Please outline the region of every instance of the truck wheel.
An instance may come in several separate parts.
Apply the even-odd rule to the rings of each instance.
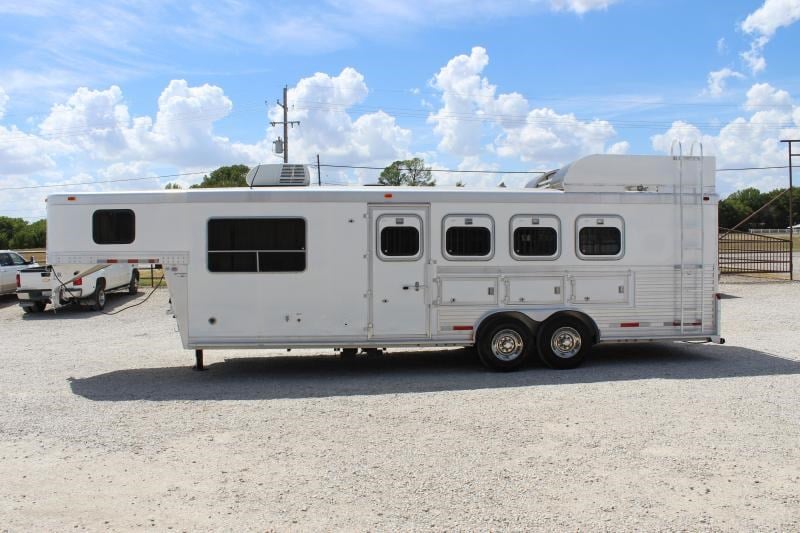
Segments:
[[[477,345],[477,352],[480,360],[488,369],[496,371],[513,371],[518,369],[526,362],[533,344],[531,332],[525,325],[518,321],[509,319],[497,322],[481,332]]]
[[[128,288],[128,293],[131,295],[137,294],[139,287],[139,274],[138,270],[133,270],[131,278]]]
[[[357,348],[342,348],[340,351],[339,355],[341,359],[351,359],[355,358],[358,350]]]
[[[578,367],[591,349],[591,336],[588,329],[581,321],[571,317],[558,317],[547,321],[539,330],[537,342],[539,354],[543,363],[554,369],[570,369]]]
[[[105,284],[104,280],[101,279],[97,281],[97,286],[94,294],[92,298],[92,310],[100,311],[104,309],[106,301]]]

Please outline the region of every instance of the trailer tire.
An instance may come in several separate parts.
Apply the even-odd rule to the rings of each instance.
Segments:
[[[339,355],[341,359],[354,359],[356,356],[358,349],[356,348],[342,348]]]
[[[582,363],[592,346],[592,337],[589,328],[579,319],[569,316],[555,316],[545,322],[539,330],[537,337],[537,346],[540,358],[544,364],[554,369],[572,369],[577,367]]]
[[[515,371],[522,367],[527,360],[534,344],[532,332],[524,323],[513,319],[500,319],[493,322],[486,327],[481,329],[480,335],[476,342],[477,354],[482,364],[487,368],[494,371],[503,372]]]
[[[128,288],[128,292],[130,295],[134,295],[138,293],[139,285],[139,280],[140,276],[138,270],[133,270]]]
[[[98,279],[97,284],[95,292],[91,299],[92,303],[91,308],[96,311],[101,311],[104,309],[106,301],[105,284],[105,279]]]

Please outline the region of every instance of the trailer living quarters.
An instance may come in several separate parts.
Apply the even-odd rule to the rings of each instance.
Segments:
[[[526,188],[334,187],[283,186],[181,191],[55,194],[48,197],[48,257],[53,263],[75,265],[76,272],[110,262],[162,263],[184,348],[196,350],[200,367],[204,348],[366,348],[410,346],[476,346],[483,364],[498,371],[518,369],[530,354],[537,354],[552,368],[572,368],[581,362],[592,345],[605,342],[687,340],[720,342],[716,227],[718,198],[714,190],[714,158],[685,157],[599,155],[586,157],[529,183]],[[253,169],[248,178],[254,186],[269,167]],[[305,179],[287,180],[307,184],[307,168],[297,166]],[[281,185],[281,179],[268,179],[268,184]]]

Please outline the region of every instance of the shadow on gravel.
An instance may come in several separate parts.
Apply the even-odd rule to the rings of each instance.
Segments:
[[[49,304],[43,313],[23,313],[22,318],[27,321],[69,320],[76,319],[84,319],[99,315],[100,312],[74,304],[54,310]],[[126,292],[112,292],[107,294],[104,312],[110,313],[120,309],[130,304],[136,303],[145,298],[148,292],[140,292],[135,295],[131,295]]]
[[[6,308],[18,304],[18,299],[16,294],[9,294],[7,295],[0,295],[0,309]]]
[[[533,365],[515,373],[494,373],[483,370],[472,353],[466,350],[437,350],[417,352],[396,352],[383,356],[341,360],[331,355],[236,358],[209,365],[206,372],[192,372],[187,356],[187,366],[122,370],[80,379],[69,378],[73,393],[94,401],[257,400],[450,391],[650,379],[705,379],[800,374],[800,363],[752,350],[729,346],[673,344],[611,345],[598,346],[582,368],[566,371],[556,371]]]

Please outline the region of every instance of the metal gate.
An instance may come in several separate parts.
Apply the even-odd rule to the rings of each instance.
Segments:
[[[720,228],[719,247],[719,265],[721,273],[779,273],[790,274],[792,267],[792,248],[790,240],[776,237]]]

